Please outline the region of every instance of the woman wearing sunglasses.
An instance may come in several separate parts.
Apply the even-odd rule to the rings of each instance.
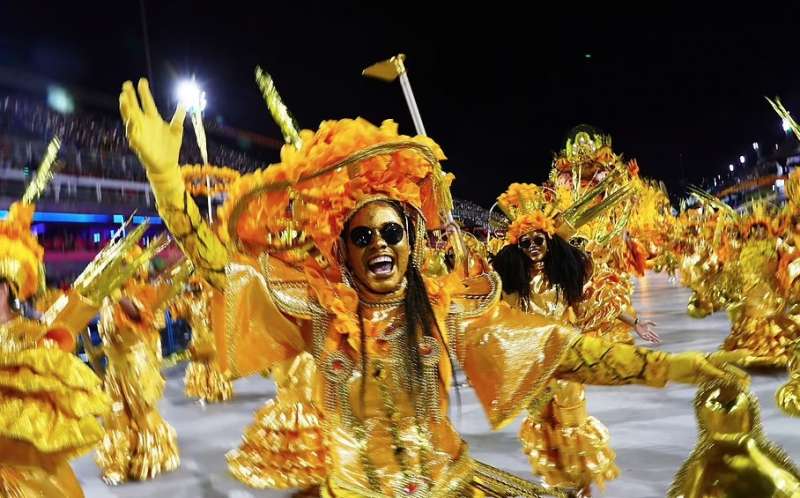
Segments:
[[[119,102],[129,140],[145,167],[165,223],[207,279],[227,292],[231,376],[259,373],[267,365],[309,350],[318,366],[313,389],[322,415],[330,465],[321,493],[325,497],[454,496],[540,496],[539,487],[474,460],[448,417],[448,397],[455,361],[465,370],[493,428],[504,427],[538,396],[551,377],[603,384],[625,382],[659,386],[671,381],[695,383],[715,377],[746,385],[746,375],[724,371],[697,352],[672,355],[580,336],[571,328],[541,315],[515,310],[500,301],[501,285],[494,272],[464,280],[456,272],[437,279],[424,278],[419,270],[424,257],[426,222],[435,229],[448,205],[447,182],[437,161],[444,156],[432,139],[399,135],[395,124],[387,120],[379,128],[361,119],[323,122],[317,131],[301,131],[295,147],[283,147],[281,163],[239,179],[219,213],[224,225],[218,234],[210,231],[179,178],[178,159],[185,113],[180,108],[170,124],[161,119],[145,80],[141,80],[138,95],[131,83],[125,83]],[[242,254],[260,257],[260,269],[231,262]]]

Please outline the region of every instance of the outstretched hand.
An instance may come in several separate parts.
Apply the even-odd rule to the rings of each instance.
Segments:
[[[654,330],[656,323],[648,320],[638,322],[634,326],[634,330],[639,337],[643,340],[651,343],[656,344],[660,343],[660,337]]]
[[[132,82],[128,81],[123,84],[122,91],[119,98],[120,110],[128,139],[131,147],[137,155],[149,174],[162,174],[177,166],[182,139],[186,110],[179,105],[170,123],[164,121],[157,109],[146,79],[140,79],[138,83],[138,98]]]
[[[692,352],[670,354],[670,367],[669,378],[673,381],[694,384],[700,384],[713,381],[721,381],[735,385],[741,390],[749,390],[750,379],[748,374],[719,357],[712,355],[707,357],[700,353]]]

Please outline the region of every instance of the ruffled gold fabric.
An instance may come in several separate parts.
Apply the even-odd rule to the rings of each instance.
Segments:
[[[609,445],[610,436],[605,426],[598,420],[588,415],[583,385],[579,383],[554,379],[549,382],[545,393],[536,398],[521,426],[519,437],[534,474],[540,476],[548,486],[559,488],[584,489],[595,483],[603,489],[606,481],[614,479],[620,474],[615,464],[615,454]],[[586,285],[584,305],[569,309],[556,289],[549,285],[542,274],[536,274],[531,281],[531,293],[527,306],[529,311],[537,312],[555,318],[573,321],[587,334],[626,343],[632,342],[629,331],[617,318],[629,305],[628,283],[603,266],[596,269],[591,282]],[[515,294],[506,294],[503,299],[518,308],[521,303]]]
[[[174,316],[185,319],[191,327],[192,337],[189,352],[191,359],[185,373],[184,383],[186,396],[213,403],[229,400],[233,397],[233,387],[220,365],[216,342],[217,338],[215,326],[220,329],[224,327],[224,320],[214,320],[214,313],[218,304],[218,292],[212,289],[204,280],[197,278],[192,281],[192,290],[181,295],[172,303],[171,310]]]
[[[607,428],[595,418],[588,415],[583,384],[566,381],[555,380],[550,382],[552,402],[548,403],[540,413],[530,413],[524,420],[520,430],[519,436],[534,473],[540,476],[546,484],[553,487],[583,489],[595,482],[602,490],[606,481],[615,479],[620,474],[615,462],[615,454],[609,446],[610,437]]]
[[[220,371],[216,363],[209,361],[190,361],[187,367],[184,379],[185,391],[186,397],[196,398],[206,402],[216,403],[232,399],[233,395],[233,389],[232,382]]]
[[[272,372],[278,388],[276,398],[267,402],[256,414],[254,423],[244,431],[242,446],[227,454],[228,466],[235,477],[250,487],[259,488],[306,488],[321,484],[327,475],[327,452],[325,448],[321,415],[312,402],[312,383],[316,370],[312,356],[304,352],[293,360],[274,367]]]
[[[764,240],[748,241],[743,248],[740,258],[740,281],[742,289],[742,298],[728,309],[731,325],[731,331],[721,347],[727,351],[749,350],[748,366],[786,367],[791,353],[791,345],[800,335],[800,317],[795,307],[788,306],[786,300],[779,291],[780,287],[775,276],[777,272],[777,254],[774,240]]]
[[[102,437],[103,432],[96,418],[106,413],[110,404],[103,392],[100,379],[72,353],[54,347],[55,343],[46,339],[47,331],[41,323],[19,317],[0,327],[0,497],[77,498],[84,495],[67,461],[90,451]]]
[[[112,400],[112,412],[102,420],[107,431],[96,453],[96,462],[101,469],[103,481],[111,485],[117,485],[130,479],[137,480],[151,479],[163,472],[175,470],[180,464],[176,432],[158,413],[158,402],[163,396],[165,381],[160,372],[161,358],[159,334],[152,328],[152,313],[135,300],[141,315],[141,321],[132,321],[118,306],[106,302],[101,310],[100,330],[108,360],[108,366],[105,377],[105,390]]]
[[[576,325],[583,333],[596,337],[601,337],[612,342],[630,344],[634,343],[630,326],[619,320],[621,314],[626,313],[631,316],[635,316],[631,301],[633,288],[629,275],[625,274],[619,275],[604,264],[596,264],[591,280],[585,286],[583,299],[578,307],[578,317]]]

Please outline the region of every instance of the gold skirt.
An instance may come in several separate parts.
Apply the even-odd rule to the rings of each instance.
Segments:
[[[209,403],[215,403],[230,400],[233,396],[233,391],[232,382],[224,376],[215,363],[211,360],[194,360],[189,362],[185,374],[184,383],[186,396],[190,398],[196,398]]]
[[[523,422],[519,436],[534,473],[542,478],[547,485],[553,487],[582,489],[594,483],[602,489],[606,481],[615,479],[620,473],[615,463],[615,454],[609,445],[609,434],[607,428],[595,418],[588,415],[583,384],[558,380],[553,380],[549,386],[552,397],[549,403],[538,413],[529,414]]]
[[[160,372],[160,354],[156,346],[143,341],[124,351],[108,351],[109,367],[105,379],[105,390],[112,400],[112,412],[103,419],[106,432],[96,452],[96,463],[101,468],[103,480],[108,484],[115,485],[131,480],[145,480],[154,478],[161,473],[176,470],[180,462],[176,432],[162,417],[157,410],[158,401],[162,398],[165,382]]]
[[[321,416],[312,402],[311,383],[315,370],[314,360],[309,354],[302,354],[287,363],[274,367],[272,372],[278,387],[276,398],[267,402],[255,415],[255,422],[244,431],[242,445],[227,454],[228,467],[233,475],[248,486],[261,489],[306,488],[321,484],[327,475],[327,452],[325,447]]]

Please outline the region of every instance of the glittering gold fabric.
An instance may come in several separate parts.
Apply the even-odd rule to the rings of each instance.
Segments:
[[[18,317],[0,326],[0,496],[32,498],[75,498],[84,496],[67,461],[90,451],[103,434],[96,418],[107,412],[110,403],[102,391],[100,379],[70,351],[61,350],[56,345],[72,341],[56,341],[50,338],[56,332],[61,331],[71,336],[86,323],[72,322],[64,315],[59,322],[59,328],[51,330],[39,322]]]
[[[380,298],[360,292],[359,317],[363,337],[352,340],[348,331],[331,327],[332,316],[311,293],[305,276],[272,260],[260,268],[230,263],[219,240],[202,225],[202,219],[187,222],[185,203],[192,200],[165,190],[181,188],[165,179],[166,186],[150,176],[155,190],[163,189],[159,209],[169,229],[177,232],[189,256],[213,275],[218,267],[228,265],[224,280],[214,279],[213,284],[226,291],[226,367],[234,377],[263,371],[268,366],[309,350],[318,368],[314,381],[315,401],[322,414],[331,463],[323,495],[363,497],[410,496],[449,496],[464,490],[475,490],[477,471],[465,445],[447,417],[447,393],[452,381],[451,361],[461,362],[493,427],[505,427],[539,395],[553,375],[583,382],[597,374],[602,382],[612,383],[653,381],[653,374],[660,370],[646,360],[659,359],[626,345],[606,346],[604,341],[586,336],[579,342],[573,330],[538,314],[527,314],[499,301],[501,291],[498,277],[491,273],[467,280],[452,280],[453,273],[440,280],[425,280],[438,323],[438,334],[419,343],[421,379],[408,378],[407,332],[402,310],[402,294]],[[634,374],[625,368],[629,360],[638,370]],[[537,496],[529,489],[520,496]]]
[[[559,488],[583,489],[594,483],[602,487],[606,481],[617,477],[618,470],[614,462],[615,456],[609,445],[609,434],[604,425],[597,419],[588,415],[583,385],[563,380],[551,379],[547,386],[547,390],[532,403],[520,429],[519,436],[524,451],[528,457],[533,473],[541,477],[548,486]],[[587,285],[587,305],[578,309],[578,317],[553,286],[548,285],[542,273],[536,273],[531,280],[531,294],[527,303],[528,311],[559,319],[575,322],[594,329],[598,336],[607,330],[604,321],[615,322],[622,311],[620,305],[615,306],[618,300],[627,298],[627,290],[608,275],[597,279],[595,285]],[[504,300],[513,306],[522,306],[516,294],[504,294]]]
[[[629,274],[620,274],[611,270],[606,264],[598,263],[594,265],[594,270],[591,278],[585,287],[582,301],[577,306],[577,317],[576,326],[585,334],[597,337],[601,337],[611,342],[633,344],[633,338],[630,325],[624,323],[618,318],[624,313],[635,316],[631,300],[633,286]]]
[[[272,367],[272,372],[277,388],[277,395],[257,412],[253,424],[246,429],[240,447],[227,453],[228,467],[234,476],[249,486],[256,488],[306,488],[323,483],[327,472],[327,451],[325,447],[322,416],[313,401],[313,382],[316,370],[313,357],[306,352],[291,360]]]
[[[784,452],[765,437],[761,427],[758,399],[752,394],[739,392],[723,385],[711,384],[700,388],[695,399],[695,407],[700,430],[697,446],[679,471],[668,493],[668,498],[736,498],[753,497],[776,498],[797,498],[800,494],[800,472]]]
[[[160,338],[157,330],[153,329],[153,309],[158,306],[160,295],[144,284],[128,285],[126,292],[137,306],[140,316],[138,321],[131,320],[119,305],[106,300],[101,309],[100,331],[108,361],[105,379],[105,390],[112,400],[112,412],[103,419],[106,433],[96,453],[96,462],[101,469],[103,480],[115,486],[130,479],[139,480],[151,479],[161,473],[177,469],[179,462],[176,432],[159,414],[157,405],[163,394],[165,381],[160,372],[161,358]]]
[[[213,317],[212,309],[214,302],[215,291],[206,283],[197,280],[195,285],[199,286],[197,292],[186,292],[177,298],[171,307],[175,317],[184,318],[192,329],[192,338],[189,348],[191,360],[187,367],[184,380],[185,392],[187,397],[194,398],[213,403],[229,400],[233,397],[233,387],[231,381],[223,373],[217,361],[216,335],[212,327]]]
[[[583,384],[560,380],[553,380],[548,386],[552,399],[539,414],[531,414],[524,419],[519,436],[535,474],[539,475],[548,485],[553,487],[583,489],[593,483],[603,488],[606,481],[615,479],[620,474],[615,462],[615,454],[609,445],[610,437],[607,428],[597,419],[588,415]]]
[[[748,350],[753,358],[748,366],[756,365],[780,367],[786,367],[789,357],[789,349],[794,340],[800,337],[800,322],[793,307],[788,307],[785,298],[779,291],[779,286],[775,276],[777,269],[777,254],[774,240],[748,241],[742,249],[739,280],[742,290],[742,299],[728,308],[731,324],[731,331],[721,347],[727,351]]]

